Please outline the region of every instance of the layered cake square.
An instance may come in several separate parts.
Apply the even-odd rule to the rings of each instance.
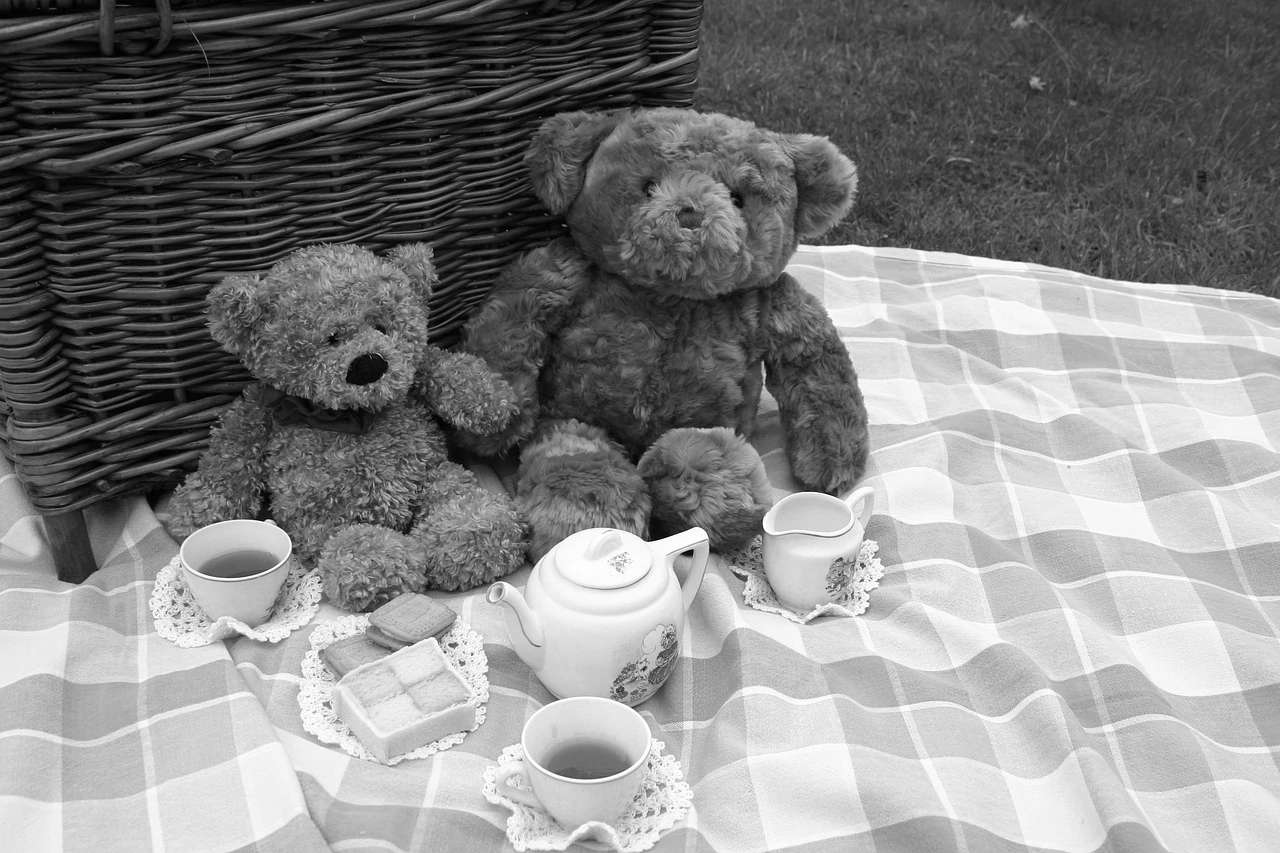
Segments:
[[[357,667],[342,677],[334,687],[332,701],[335,712],[365,747],[381,762],[458,732],[473,730],[478,724],[478,696],[444,655],[437,640],[432,637]]]

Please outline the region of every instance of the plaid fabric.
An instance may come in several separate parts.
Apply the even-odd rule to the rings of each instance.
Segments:
[[[712,567],[693,606],[676,673],[641,711],[693,785],[694,810],[657,844],[660,851],[1276,851],[1280,830],[1280,303],[1250,294],[1105,281],[1052,269],[931,253],[844,247],[802,250],[792,271],[827,304],[846,341],[870,406],[875,448],[867,478],[878,494],[869,536],[878,541],[886,573],[865,616],[796,624],[743,606],[742,583],[721,562]],[[54,581],[42,530],[7,468],[0,471],[0,608],[0,848],[27,851],[480,851],[511,849],[502,832],[507,812],[480,796],[481,774],[549,696],[509,647],[500,611],[477,592],[446,597],[485,638],[491,690],[487,722],[460,745],[430,759],[384,768],[319,744],[302,730],[296,701],[307,630],[273,646],[240,640],[186,652],[156,637],[146,606],[153,578],[177,550],[140,498],[93,508],[89,522],[103,569],[78,589]],[[757,438],[778,489],[791,490],[776,414],[765,413]]]

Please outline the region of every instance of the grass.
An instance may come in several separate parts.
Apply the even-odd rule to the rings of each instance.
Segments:
[[[1280,3],[1268,0],[705,0],[700,80],[694,106],[741,116],[771,129],[826,134],[854,160],[860,169],[860,192],[854,213],[822,242],[911,247],[1042,263],[1110,278],[1194,284],[1280,296],[1280,47]]]

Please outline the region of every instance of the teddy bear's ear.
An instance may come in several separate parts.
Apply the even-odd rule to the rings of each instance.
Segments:
[[[535,194],[552,213],[559,215],[566,213],[583,186],[586,167],[600,143],[612,133],[629,111],[618,110],[607,112],[583,111],[562,113],[547,119],[537,131],[525,155],[525,160]]]
[[[397,245],[386,256],[388,261],[405,273],[418,291],[424,305],[438,282],[438,278],[433,260],[433,248],[425,243],[417,242]]]
[[[846,157],[825,137],[803,134],[782,135],[779,141],[794,162],[798,196],[796,218],[796,231],[799,238],[803,239],[821,236],[840,222],[852,207],[857,185],[857,172],[853,163]]]
[[[233,274],[226,277],[208,293],[207,300],[210,332],[213,339],[230,352],[239,353],[252,335],[265,313],[265,306],[260,296],[260,280],[257,275]]]

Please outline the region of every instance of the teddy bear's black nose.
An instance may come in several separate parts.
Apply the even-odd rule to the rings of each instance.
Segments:
[[[682,228],[696,228],[700,226],[703,218],[701,213],[691,206],[684,206],[678,212],[676,218]]]
[[[389,366],[387,361],[378,353],[367,353],[356,357],[350,364],[345,378],[348,383],[354,385],[366,385],[375,382],[385,374]]]

